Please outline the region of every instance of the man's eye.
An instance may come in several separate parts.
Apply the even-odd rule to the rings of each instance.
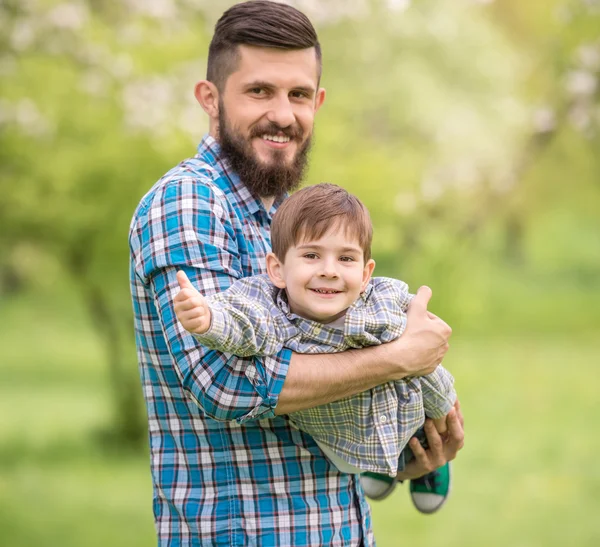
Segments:
[[[263,89],[259,87],[254,87],[256,88],[251,88],[249,91],[250,93],[258,95],[263,94],[264,90]]]
[[[294,98],[298,98],[301,99],[306,98],[309,96],[305,93],[307,92],[299,91],[293,91],[289,94]]]

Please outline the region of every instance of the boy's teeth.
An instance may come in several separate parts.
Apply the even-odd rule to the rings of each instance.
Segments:
[[[265,140],[267,140],[280,143],[285,143],[290,141],[290,138],[287,136],[267,135],[264,135],[261,137]]]

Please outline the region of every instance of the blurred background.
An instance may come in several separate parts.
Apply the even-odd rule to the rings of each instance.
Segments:
[[[600,319],[600,0],[295,0],[317,25],[323,48],[327,101],[318,116],[308,184],[327,180],[342,185],[362,198],[374,216],[376,273],[405,279],[413,289],[425,283],[433,288],[432,310],[450,323],[455,331],[445,365],[454,373],[466,420],[467,444],[454,465],[454,491],[446,508],[433,518],[417,514],[401,486],[391,499],[372,504],[378,546],[595,546],[600,544],[599,398]],[[137,370],[128,287],[128,227],[135,205],[155,180],[182,159],[192,155],[208,124],[192,94],[193,84],[205,75],[207,48],[217,17],[234,2],[215,0],[1,0],[0,9],[0,543],[6,547],[146,546],[155,544],[145,418]]]

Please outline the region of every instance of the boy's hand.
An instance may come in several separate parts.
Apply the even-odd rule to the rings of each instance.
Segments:
[[[188,332],[196,334],[204,334],[209,328],[211,324],[211,313],[205,299],[193,286],[186,275],[183,271],[177,271],[177,279],[181,290],[174,299],[174,309],[178,319],[182,325]]]

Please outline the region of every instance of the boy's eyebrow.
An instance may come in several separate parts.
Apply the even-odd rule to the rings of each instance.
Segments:
[[[313,244],[310,243],[297,246],[297,249],[301,250],[306,249],[310,249],[323,250],[325,247],[321,245]],[[353,252],[362,253],[362,249],[357,246],[346,246],[335,250],[342,252]]]

